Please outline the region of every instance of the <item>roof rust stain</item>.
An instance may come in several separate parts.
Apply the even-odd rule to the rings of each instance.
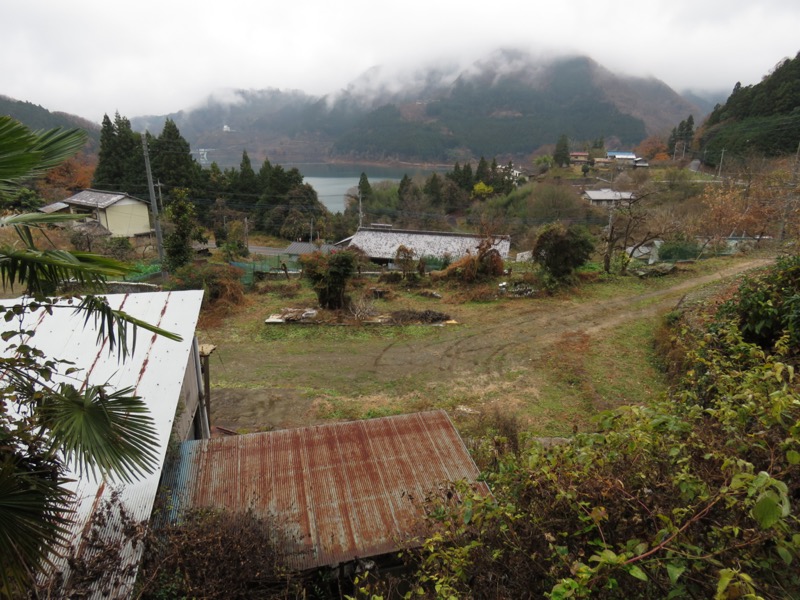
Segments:
[[[168,504],[174,507],[170,518],[178,518],[181,511],[204,507],[254,513],[274,520],[287,536],[286,546],[288,566],[304,569],[336,564],[395,551],[410,544],[409,540],[423,516],[423,500],[455,481],[467,479],[482,496],[490,493],[485,483],[478,481],[479,472],[445,411],[437,411],[253,434],[184,442],[165,476],[164,485],[173,495]]]
[[[136,385],[134,387],[134,391],[138,388],[139,384],[144,376],[146,372],[149,363],[151,352],[158,337],[158,333],[153,333],[150,339],[150,342],[136,381]],[[160,328],[168,308],[171,297],[171,292],[169,292],[160,312],[157,323],[154,324]]]

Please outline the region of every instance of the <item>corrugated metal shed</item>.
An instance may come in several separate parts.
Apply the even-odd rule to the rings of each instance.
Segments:
[[[144,203],[144,201],[121,192],[110,192],[91,189],[86,189],[70,197],[63,199],[62,202],[67,204],[92,208],[105,209],[123,199],[127,198]]]
[[[284,545],[288,566],[301,569],[315,568],[390,553],[403,547],[422,515],[421,500],[444,483],[465,479],[475,483],[480,473],[445,411],[428,412],[245,435],[182,442],[174,461],[165,467],[163,486],[167,494],[164,505],[173,507],[168,519],[176,520],[183,511],[195,508],[216,508],[234,511],[250,511],[259,516],[276,519],[288,539]],[[478,492],[490,494],[486,483],[476,482]]]
[[[69,205],[63,202],[55,202],[37,209],[41,212],[46,214],[50,214],[59,212],[69,208]]]
[[[177,342],[139,330],[135,352],[122,363],[116,352],[109,353],[106,339],[99,343],[92,319],[84,327],[84,316],[75,314],[71,308],[54,309],[52,315],[40,311],[26,315],[24,328],[36,330],[31,343],[49,356],[72,361],[81,371],[70,376],[74,384],[76,376],[85,378],[96,384],[105,383],[116,389],[132,386],[149,408],[158,434],[157,471],[133,483],[123,485],[110,481],[97,481],[89,474],[68,474],[75,482],[69,485],[76,495],[74,521],[69,533],[71,547],[60,557],[54,557],[52,597],[67,597],[66,590],[73,584],[69,558],[94,551],[89,541],[93,520],[110,501],[113,509],[106,512],[107,522],[98,521],[100,537],[110,544],[121,542],[119,559],[104,579],[88,583],[87,598],[127,598],[131,593],[142,549],[141,545],[128,544],[123,535],[121,507],[132,522],[147,521],[150,517],[189,358],[203,295],[202,290],[130,294],[111,294],[106,296],[110,305],[133,316],[182,336],[182,341]],[[0,354],[9,354],[5,343],[0,343]],[[3,305],[15,305],[19,300],[2,300]],[[56,576],[60,571],[64,580]]]
[[[441,259],[448,255],[454,260],[458,259],[470,253],[475,253],[483,238],[476,235],[445,232],[433,232],[378,228],[362,227],[349,239],[348,244],[357,246],[371,258],[387,260],[394,260],[398,249],[402,245],[415,251],[415,257],[422,257],[429,256]],[[510,238],[506,236],[495,236],[494,245],[503,259],[507,259],[510,248]]]

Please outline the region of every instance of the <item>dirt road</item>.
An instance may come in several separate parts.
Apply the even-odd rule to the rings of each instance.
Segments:
[[[296,426],[334,418],[354,418],[437,407],[480,411],[490,404],[511,411],[523,411],[550,433],[566,428],[565,418],[575,426],[584,424],[586,415],[577,413],[604,408],[602,397],[584,411],[568,391],[556,406],[536,405],[548,369],[558,369],[575,359],[570,354],[590,347],[606,330],[653,317],[674,308],[684,295],[712,282],[726,280],[745,271],[769,264],[768,259],[754,259],[727,264],[714,273],[685,279],[675,284],[642,293],[634,292],[599,300],[579,296],[540,300],[507,300],[479,306],[454,306],[451,314],[462,324],[428,329],[414,336],[398,332],[361,331],[343,334],[320,329],[302,340],[267,340],[254,328],[249,335],[238,335],[221,343],[212,366],[212,418],[216,424],[233,430],[246,431]]]

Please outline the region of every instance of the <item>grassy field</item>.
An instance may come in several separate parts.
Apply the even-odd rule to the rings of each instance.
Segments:
[[[315,297],[304,281],[272,281],[247,297],[247,304],[224,318],[204,319],[199,332],[200,341],[217,345],[212,360],[212,418],[217,425],[243,432],[303,425],[334,419],[366,418],[443,407],[460,421],[495,413],[518,418],[529,431],[542,436],[556,436],[593,428],[596,414],[622,404],[645,403],[666,391],[667,382],[657,367],[653,351],[654,331],[663,315],[685,297],[710,282],[723,282],[743,269],[761,264],[751,258],[715,259],[685,266],[672,276],[648,280],[626,277],[602,278],[550,297],[517,299],[496,296],[496,283],[470,294],[479,300],[469,300],[463,289],[443,287],[440,299],[422,297],[417,289],[393,288],[388,299],[370,301],[377,313],[412,309],[445,312],[458,324],[444,325],[373,326],[340,324],[334,315],[325,315],[331,322],[317,325],[265,325],[263,319],[285,307],[314,307]],[[354,298],[364,297],[376,282],[366,279],[356,282],[351,291]]]

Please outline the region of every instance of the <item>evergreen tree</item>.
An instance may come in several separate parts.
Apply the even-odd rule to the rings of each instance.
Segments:
[[[122,162],[118,156],[116,145],[116,132],[113,123],[106,113],[102,122],[100,138],[100,147],[98,157],[98,161],[91,184],[92,188],[103,189],[113,189],[107,186],[115,185],[121,178],[122,172]]]
[[[475,183],[481,182],[487,185],[493,185],[490,168],[488,163],[485,158],[481,155],[477,168],[475,172]]]
[[[179,268],[189,263],[193,257],[192,242],[198,240],[201,236],[196,220],[195,209],[193,205],[188,199],[188,189],[176,189],[174,193],[174,199],[165,212],[172,230],[164,237],[164,244],[166,268],[169,272],[173,273]]]
[[[191,154],[190,145],[182,136],[176,124],[172,119],[167,119],[160,135],[154,139],[150,148],[150,160],[154,179],[167,186],[168,194],[172,198],[171,189],[182,189],[191,190],[195,188],[199,182],[199,175],[200,167]]]
[[[358,191],[360,198],[364,201],[369,199],[372,195],[372,189],[367,176],[366,173],[362,172],[359,180],[358,187]]]
[[[412,186],[412,180],[405,173],[399,184],[398,189],[398,197],[401,202],[407,197],[410,191]]]
[[[563,133],[556,144],[553,156],[554,161],[557,166],[562,167],[569,166],[570,162],[569,142],[568,137]]]
[[[493,159],[490,168],[490,179],[487,183],[497,188],[499,178],[502,178],[502,174],[499,170],[499,167],[495,156]]]
[[[265,159],[260,168],[257,174],[258,187],[262,195],[266,193],[271,186],[273,175],[273,167],[271,163],[268,159]]]
[[[255,203],[260,192],[258,179],[250,161],[247,151],[244,149],[236,182],[236,192],[240,197],[240,201],[245,204]]]
[[[443,184],[441,178],[434,172],[427,180],[423,189],[429,203],[433,206],[437,207],[442,205],[442,188]]]
[[[98,158],[98,166],[92,181],[92,188],[111,191],[119,191],[141,196],[147,193],[147,183],[141,135],[133,131],[130,121],[116,113],[113,125],[107,115],[104,116],[101,132],[101,146]]]
[[[470,163],[466,163],[463,167],[461,171],[461,176],[459,184],[461,188],[466,191],[471,192],[474,186],[475,182],[475,176],[474,178],[472,167]]]

